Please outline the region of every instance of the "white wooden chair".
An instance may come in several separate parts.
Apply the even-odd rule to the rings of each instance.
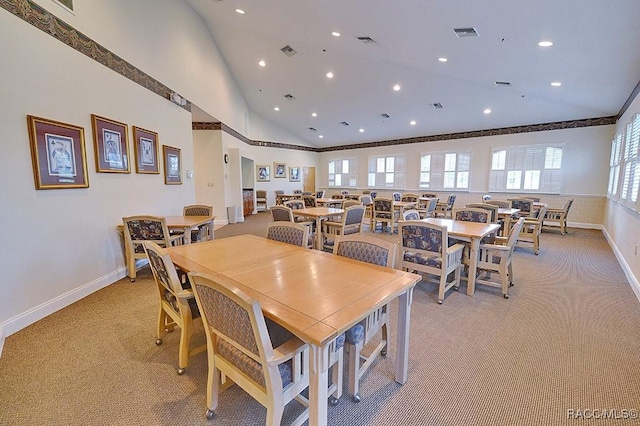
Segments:
[[[547,209],[546,215],[543,220],[543,226],[550,226],[546,223],[555,223],[559,224],[562,236],[566,234],[567,222],[567,217],[570,209],[574,200],[571,199],[565,204],[564,208],[560,209],[551,208]]]
[[[205,205],[188,205],[183,207],[183,216],[213,216],[213,206]],[[208,223],[207,224],[201,225],[196,229],[192,230],[191,239],[192,242],[198,242],[212,240],[213,238],[213,228],[212,230]]]
[[[539,255],[540,235],[545,214],[547,210],[547,206],[545,205],[536,212],[537,217],[526,217],[522,228],[517,239],[518,242],[523,242],[532,243],[535,255]]]

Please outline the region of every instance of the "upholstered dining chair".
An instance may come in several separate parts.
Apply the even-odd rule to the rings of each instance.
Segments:
[[[359,402],[361,398],[359,392],[359,382],[368,369],[379,355],[386,356],[389,342],[389,307],[387,303],[370,314],[364,319],[346,332],[345,349],[348,353],[348,389],[354,401]],[[358,234],[336,237],[333,254],[385,267],[394,268],[397,247],[397,243],[388,242],[379,238]],[[377,346],[366,356],[362,354],[362,349],[377,336],[381,331],[381,339]]]
[[[421,197],[426,198],[433,198],[437,199],[438,197],[436,193],[423,193],[422,192]]]
[[[316,197],[313,195],[303,195],[303,199],[305,207],[316,207]]]
[[[400,192],[393,192],[392,195],[392,199],[395,201],[401,201],[402,195]]]
[[[523,242],[532,243],[535,256],[539,254],[540,240],[540,235],[544,218],[548,207],[545,205],[534,213],[535,217],[526,217],[522,228],[517,239],[518,242]]]
[[[417,194],[408,193],[401,195],[401,200],[399,201],[418,203],[419,197]]]
[[[270,210],[272,215],[273,222],[286,222],[297,223],[301,225],[306,226],[308,230],[309,239],[312,240],[314,235],[314,222],[308,221],[297,221],[293,214],[292,208],[282,205],[271,206]],[[299,200],[295,200],[293,201],[302,202]],[[313,243],[309,246],[312,247]],[[287,202],[290,203],[291,201]]]
[[[268,211],[267,200],[267,191],[265,190],[256,190],[256,209],[258,212],[262,211],[266,212]]]
[[[325,191],[323,190],[318,190],[320,191],[316,191],[316,198],[324,198],[325,194]]]
[[[183,207],[183,216],[213,216],[213,206],[205,205],[188,205]],[[205,241],[213,239],[213,229],[207,224],[203,224],[205,225],[201,225],[196,229],[192,230],[191,239],[192,242],[196,242]]]
[[[566,234],[567,222],[567,217],[574,200],[570,198],[566,203],[563,209],[552,208],[548,208],[543,220],[543,226],[550,226],[546,223],[555,223],[559,224],[562,236]]]
[[[365,218],[368,218],[370,223],[369,224],[371,227],[371,221],[373,205],[372,199],[369,192],[369,194],[366,194],[359,197],[360,202],[365,208]]]
[[[201,319],[194,294],[187,279],[182,284],[174,265],[167,251],[154,242],[146,241],[143,244],[158,292],[160,304],[158,317],[156,345],[162,345],[165,332],[173,330],[176,326],[180,328],[179,361],[178,374],[182,375],[188,366],[188,362],[190,357],[206,350],[206,344],[195,348],[189,347],[194,330],[194,324]]]
[[[436,205],[435,216],[441,215],[447,218],[451,218],[453,213],[453,209],[457,195],[451,193],[448,197],[446,202],[438,202]]]
[[[520,218],[512,227],[507,237],[497,237],[493,244],[480,244],[479,251],[479,258],[477,266],[480,275],[476,279],[476,284],[480,284],[500,288],[504,298],[509,298],[508,291],[510,286],[513,286],[513,270],[512,259],[515,245],[525,220],[525,218]],[[492,273],[497,273],[499,281],[494,280]]]
[[[409,209],[411,210],[406,210],[402,212],[403,220],[419,220],[421,219],[419,211],[416,209]]]
[[[511,207],[511,202],[507,200],[489,200],[485,202],[487,203],[485,204],[489,204],[497,206],[499,208],[509,209],[513,207]]]
[[[453,213],[453,219],[460,221],[484,223],[491,223],[491,212],[487,210],[479,208],[472,208],[468,207],[466,208],[456,209]],[[465,268],[469,265],[470,249],[470,243],[466,241],[457,241],[465,245],[462,262],[465,266]],[[495,240],[495,234],[491,234],[484,237],[480,242],[487,243],[493,243]]]
[[[360,234],[362,230],[362,224],[366,208],[359,204],[345,208],[339,223],[331,220],[326,220],[322,222],[323,230],[323,249],[333,252],[336,237],[340,235]]]
[[[396,228],[398,223],[399,213],[398,209],[395,208],[393,198],[376,197],[373,201],[373,215],[371,223],[371,231],[374,232],[377,228],[377,224],[381,222],[382,230],[384,231],[385,226],[390,228],[390,233],[392,234]]]
[[[499,207],[495,205],[491,204],[483,203],[470,203],[466,204],[467,209],[468,208],[481,209],[486,210],[490,213],[490,217],[489,221],[492,223],[498,223],[499,218],[498,217],[498,213]]]
[[[435,217],[435,210],[437,205],[438,199],[436,198],[431,198],[423,204],[419,204],[421,205],[416,209],[420,214],[421,218],[424,218]]]
[[[308,248],[313,246],[313,238],[309,236],[309,227],[301,224],[290,222],[274,222],[269,225],[267,232],[267,238],[273,240]]]
[[[438,303],[442,305],[446,291],[453,287],[457,289],[460,285],[461,263],[464,246],[457,243],[449,246],[449,241],[447,228],[421,221],[400,221],[399,226],[399,234],[401,250],[400,256],[402,269],[408,271],[415,271],[421,274],[438,277]],[[450,281],[449,275],[454,276]]]
[[[146,241],[152,241],[163,247],[182,244],[183,236],[182,234],[171,235],[167,227],[165,218],[154,216],[132,216],[130,217],[123,217],[124,229],[125,254],[129,277],[131,282],[134,282],[136,278],[136,259],[147,259],[143,244]]]
[[[485,203],[493,198],[492,197],[490,194],[486,194],[482,196],[482,202]]]
[[[275,323],[265,320],[259,302],[250,297],[236,286],[234,281],[222,276],[213,276],[190,272],[189,276],[202,315],[207,341],[208,367],[206,419],[212,419],[218,406],[223,377],[231,380],[267,409],[266,425],[280,425],[285,405],[294,400],[308,408],[308,399],[301,394],[309,385],[308,345]],[[293,422],[297,425],[304,423],[309,418],[307,408]]]
[[[358,205],[362,205],[362,202],[358,199],[359,200],[350,199],[346,199],[343,204],[343,209],[345,209],[349,207]]]
[[[347,195],[349,194],[349,190],[341,190],[340,193],[342,195]]]
[[[520,217],[531,217],[533,210],[533,200],[523,197],[516,198],[512,198],[507,200],[511,203],[510,207],[515,209],[519,209],[521,211],[517,215]]]

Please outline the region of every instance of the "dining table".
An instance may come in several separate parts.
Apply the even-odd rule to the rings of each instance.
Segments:
[[[342,207],[344,203],[345,199],[322,198],[316,198],[316,205],[321,206],[334,206],[334,207],[338,206]]]
[[[510,229],[513,216],[518,214],[520,211],[520,209],[514,208],[498,208],[497,217],[502,220],[504,224],[501,231],[503,236],[508,235]]]
[[[315,219],[316,223],[315,234],[315,245],[317,250],[322,250],[323,246],[322,221],[323,220],[335,217],[341,217],[345,210],[340,208],[326,207],[307,207],[303,209],[293,209],[293,215],[298,216],[309,217]]]
[[[327,425],[328,385],[328,370],[330,366],[330,351],[336,338],[379,308],[394,300],[398,300],[396,335],[395,381],[400,384],[407,382],[410,318],[413,289],[421,277],[416,274],[357,261],[316,250],[312,250],[252,235],[247,234],[196,244],[171,247],[167,249],[175,265],[188,272],[194,271],[213,275],[222,275],[235,281],[239,289],[258,301],[265,316],[288,330],[310,346],[309,363],[309,426]]]
[[[426,218],[420,220],[422,221],[447,228],[448,237],[453,237],[470,243],[469,266],[467,280],[467,295],[473,296],[475,291],[475,285],[479,255],[479,246],[482,238],[498,231],[500,229],[500,225],[496,223],[484,223],[463,221],[451,219],[439,218]]]
[[[183,233],[183,244],[191,244],[191,230],[199,227],[200,226],[208,224],[210,231],[210,238],[214,240],[214,220],[217,216],[163,216],[169,231],[177,231]],[[123,233],[125,225],[121,224],[116,227],[120,233]]]

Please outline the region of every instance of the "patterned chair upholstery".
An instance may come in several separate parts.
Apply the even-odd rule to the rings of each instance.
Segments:
[[[148,216],[132,216],[130,217],[123,217],[124,229],[125,251],[125,258],[129,275],[131,282],[134,282],[136,277],[136,259],[147,259],[143,244],[146,241],[152,241],[163,247],[182,244],[183,234],[170,235],[166,222],[164,217]]]
[[[316,207],[316,197],[312,195],[304,195],[303,198],[303,200],[305,207]]]
[[[401,200],[399,201],[418,203],[419,199],[419,196],[415,194],[405,194],[401,196]]]
[[[386,304],[370,314],[364,319],[346,332],[345,347],[348,353],[348,362],[349,368],[348,387],[354,401],[360,401],[359,388],[359,381],[378,355],[386,356],[389,340],[388,324],[389,320],[389,306]],[[397,244],[374,237],[362,235],[337,236],[333,254],[381,266],[393,268],[394,266],[397,248]],[[381,330],[381,340],[368,356],[362,355],[362,348],[370,342]]]
[[[320,190],[316,192],[316,198],[324,198],[325,194],[325,191],[324,190]]]
[[[313,240],[309,235],[309,227],[301,224],[286,222],[275,222],[268,226],[267,234],[267,238],[273,240],[295,245],[302,247],[313,247]]]
[[[513,277],[512,256],[517,239],[526,218],[519,218],[511,229],[507,238],[501,237],[496,238],[495,244],[480,244],[479,251],[478,270],[480,273],[476,280],[476,284],[486,285],[501,288],[502,293],[504,298],[509,298],[508,292],[509,287],[513,285]],[[492,272],[498,272],[499,282],[493,279]]]
[[[360,234],[362,230],[362,222],[364,218],[365,211],[365,207],[359,204],[345,208],[345,212],[343,213],[341,222],[337,222],[329,220],[325,220],[322,225],[323,227],[323,248],[329,251],[333,252],[336,236],[343,235]]]
[[[423,193],[421,196],[421,197],[426,198],[435,198],[437,199],[438,197],[436,193]]]
[[[486,223],[491,223],[491,212],[487,210],[479,208],[472,208],[468,207],[466,208],[458,209],[454,211],[453,217],[455,220],[471,222]],[[455,241],[462,243],[465,247],[463,254],[463,265],[469,265],[470,247],[470,243],[456,240]],[[484,236],[480,243],[493,243],[495,240],[495,234]]]
[[[489,204],[497,206],[498,208],[502,208],[507,209],[512,208],[511,206],[511,202],[506,200],[489,200],[485,203],[488,204]]]
[[[343,194],[333,194],[331,197],[331,199],[335,199],[336,200],[340,199],[341,200],[345,198]]]
[[[343,204],[343,209],[345,209],[349,207],[358,205],[362,205],[361,201],[358,199],[359,200],[351,199],[346,199]]]
[[[372,191],[368,194],[370,195],[372,200],[376,198],[377,197],[377,193],[376,191]]]
[[[349,191],[347,190],[341,190],[340,194],[341,192],[341,195],[345,196],[343,195],[348,195],[349,193]]]
[[[308,228],[308,233],[309,239],[311,242],[313,240],[314,230],[313,228],[315,223],[310,221],[299,221],[294,217],[292,208],[285,206],[272,206],[270,210],[273,218],[273,222],[287,222],[296,223],[304,226]],[[293,203],[299,208],[304,208],[304,202],[301,200],[291,200],[286,203]],[[312,242],[309,247],[313,246]]]
[[[443,203],[439,202],[436,204],[436,208],[434,214],[436,216],[442,215],[446,218],[451,218],[453,213],[453,208],[456,198],[456,194],[452,194],[448,196],[447,202]]]
[[[532,243],[535,255],[539,255],[540,235],[544,218],[548,207],[545,205],[536,212],[537,217],[526,217],[522,228],[517,239],[518,242],[523,242]]]
[[[510,203],[511,203],[510,207],[514,209],[519,209],[520,211],[518,214],[519,217],[531,217],[533,210],[533,203],[532,199],[520,197],[522,198],[515,198],[509,199]]]
[[[458,288],[460,284],[460,274],[462,255],[464,246],[457,243],[449,246],[447,228],[420,221],[404,221],[399,223],[399,233],[401,249],[401,266],[403,270],[413,271],[430,276],[439,277],[438,303],[442,304],[446,291],[453,287]],[[448,278],[452,274],[453,278],[450,282]]]
[[[574,200],[568,200],[563,209],[555,209],[549,208],[546,213],[544,217],[543,222],[543,226],[549,226],[545,222],[550,223],[548,222],[557,223],[560,225],[561,234],[564,235],[566,234],[567,222],[567,217],[570,209]]]
[[[228,378],[267,408],[266,425],[280,425],[284,407],[293,400],[304,401],[299,396],[309,385],[308,346],[283,328],[265,320],[259,303],[247,295],[235,286],[233,281],[221,276],[212,276],[190,273],[190,277],[202,315],[207,339],[209,371],[207,385],[207,419],[213,418],[219,403],[222,377]],[[309,417],[306,408],[293,423],[301,424]]]
[[[490,194],[486,194],[482,196],[482,202],[485,203],[493,198],[492,197]]]
[[[390,233],[393,233],[398,224],[399,212],[394,206],[394,200],[388,198],[378,197],[373,200],[373,214],[371,230],[372,232],[376,230],[378,222],[382,224],[384,231],[384,226],[388,226],[390,229]]]
[[[495,205],[484,203],[471,203],[466,205],[467,208],[474,208],[486,210],[490,213],[490,222],[499,224],[501,227],[498,232],[502,235],[504,228],[505,224],[503,219],[498,216],[499,207]]]
[[[302,195],[303,193],[303,191],[299,189],[297,189],[293,191],[293,194],[296,195]]]
[[[399,192],[393,192],[392,195],[392,199],[395,201],[401,201],[401,193]]]
[[[189,205],[183,207],[183,216],[213,216],[213,207],[206,205]],[[205,224],[198,227],[198,229],[191,230],[191,241],[196,242],[207,241],[213,239],[213,229],[210,229],[209,224]]]
[[[156,345],[162,345],[164,334],[168,331],[172,331],[176,326],[180,328],[179,361],[178,374],[182,375],[188,366],[189,357],[193,356],[206,350],[206,344],[190,350],[190,343],[194,330],[194,323],[200,320],[200,314],[195,297],[185,274],[184,285],[179,278],[175,267],[167,251],[154,242],[147,241],[143,244],[159,295],[160,306],[157,327],[157,334]]]
[[[406,210],[402,212],[403,220],[419,220],[421,219],[419,211],[415,209],[410,209],[412,210]]]

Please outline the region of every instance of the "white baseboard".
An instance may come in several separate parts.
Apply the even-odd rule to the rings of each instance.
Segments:
[[[604,227],[602,229],[603,233],[614,253],[626,276],[629,281],[630,285],[636,296],[639,302],[640,300],[640,283],[637,277],[635,277],[628,264],[622,254],[617,247],[613,240],[613,239]]]
[[[20,314],[0,324],[0,357],[5,338],[18,331],[55,312],[123,278],[127,275],[127,270],[125,266],[117,270],[81,286]],[[145,263],[147,262],[139,262],[138,265]]]

